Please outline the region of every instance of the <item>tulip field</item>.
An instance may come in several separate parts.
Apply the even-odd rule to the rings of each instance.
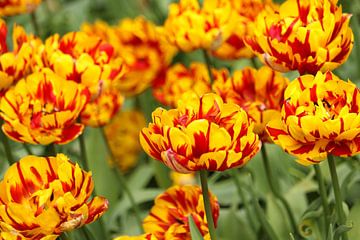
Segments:
[[[0,0],[0,240],[308,240],[360,240],[360,0],[38,0]]]

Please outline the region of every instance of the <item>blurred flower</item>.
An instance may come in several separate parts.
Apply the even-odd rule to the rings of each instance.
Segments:
[[[211,91],[210,82],[208,71],[206,65],[199,63],[192,63],[189,68],[179,63],[168,68],[166,72],[165,82],[160,86],[153,89],[153,94],[156,99],[163,104],[172,107],[176,107],[178,101],[185,92],[192,91],[200,96]]]
[[[144,220],[143,226],[145,231],[151,233],[156,236],[157,239],[162,240],[191,240],[188,218],[191,215],[201,234],[204,236],[208,234],[208,229],[203,202],[202,190],[197,186],[175,186],[168,189],[163,193],[156,197],[154,205],[150,211],[150,213]],[[216,197],[210,193],[210,202],[215,226],[216,226],[219,214],[219,205]]]
[[[304,165],[316,164],[325,159],[328,153],[337,156],[349,156],[354,155],[360,152],[360,112],[359,108],[360,102],[360,91],[353,83],[343,81],[330,72],[323,73],[319,72],[316,76],[308,75],[302,76],[290,83],[285,92],[285,101],[281,113],[283,118],[276,120],[270,121],[267,127],[267,131],[274,142],[279,145],[287,152],[298,157],[300,163]]]
[[[114,50],[113,46],[98,37],[91,36],[83,32],[71,32],[60,38],[58,34],[47,39],[44,46],[40,51],[38,60],[35,68],[49,67],[58,75],[68,80],[77,82],[88,88],[91,94],[90,102],[86,109],[82,119],[83,123],[94,127],[98,127],[107,124],[119,109],[124,98],[120,94],[120,92],[116,90],[120,80],[123,76],[126,70],[122,59],[114,56]]]
[[[13,29],[13,51],[8,51],[7,44],[6,46],[7,28],[3,23],[0,27],[0,69],[0,96],[3,96],[8,89],[19,80],[27,75],[31,72],[31,65],[30,65],[38,47],[41,45],[41,40],[36,37],[32,35],[27,35],[25,31],[22,26],[15,25]]]
[[[9,231],[19,239],[55,239],[55,235],[59,235],[63,232],[71,231],[96,220],[108,209],[108,202],[105,198],[99,197],[95,197],[89,201],[94,185],[91,174],[82,170],[79,166],[74,164],[63,154],[59,154],[55,157],[44,157],[28,156],[23,158],[8,169],[0,183],[0,230]]]
[[[113,240],[158,240],[153,234],[149,233],[145,234],[144,234],[140,236],[123,236],[114,238]]]
[[[134,19],[123,19],[115,29],[120,45],[119,55],[125,60],[130,72],[122,80],[119,85],[121,91],[128,95],[134,95],[141,92],[151,85],[156,84],[157,79],[161,78],[176,52],[176,49],[169,44],[166,40],[162,28],[158,28],[151,22],[141,17],[138,17]]]
[[[137,162],[141,149],[138,135],[142,128],[146,125],[146,121],[142,112],[136,111],[130,110],[132,111],[125,111],[121,112],[104,128],[106,137],[110,146],[110,148],[115,159],[111,159],[111,162],[117,166],[121,171],[126,171],[135,166]]]
[[[0,116],[4,119],[5,123],[3,124],[2,129],[7,136],[16,141],[34,144],[41,144],[45,145],[50,143],[63,144],[67,143],[75,139],[83,130],[84,125],[76,123],[76,119],[84,108],[89,99],[89,93],[87,89],[80,85],[71,81],[67,81],[55,74],[49,69],[44,69],[40,72],[37,72],[30,75],[25,79],[20,80],[14,87],[8,90],[4,96],[0,100]]]
[[[196,184],[195,173],[189,173],[187,174],[179,173],[175,171],[171,171],[170,176],[174,186],[195,185],[193,184]]]
[[[265,65],[258,70],[249,67],[234,72],[232,78],[226,70],[218,73],[214,72],[215,76],[215,81],[213,85],[213,88],[216,93],[221,96],[224,102],[229,102],[237,104],[243,108],[247,112],[249,116],[255,123],[254,132],[259,135],[262,141],[271,141],[266,132],[265,127],[268,122],[273,119],[280,119],[281,115],[280,111],[284,100],[284,91],[288,84],[289,80]]]
[[[2,0],[0,4],[0,16],[9,16],[26,13],[30,13],[34,11],[41,2],[43,0]]]
[[[333,70],[346,61],[353,47],[353,33],[349,26],[350,14],[342,14],[342,8],[337,6],[337,0],[304,0],[302,1],[288,0],[280,6],[280,10],[272,13],[266,12],[259,15],[254,32],[255,36],[246,38],[246,42],[257,54],[261,55],[266,64],[278,71],[298,70],[301,75],[307,73],[314,74],[318,71]]]
[[[231,33],[236,27],[236,21],[233,21],[233,15],[235,13],[232,9],[230,2],[226,0],[204,0],[202,8],[200,6],[197,0],[180,0],[179,3],[174,3],[170,4],[168,17],[164,25],[166,34],[170,42],[181,50],[187,52],[195,50],[200,48],[208,50],[216,50],[221,44],[227,40]]]
[[[254,156],[258,151],[261,145],[258,135],[252,132],[254,125],[249,120],[245,111],[235,104],[223,102],[220,96],[211,93],[203,95],[200,99],[197,95],[185,96],[179,103],[178,108],[169,110],[168,111],[162,108],[157,108],[152,114],[153,121],[147,128],[143,128],[140,134],[140,142],[145,152],[155,159],[161,161],[173,170],[183,173],[188,173],[199,170],[222,171],[232,168],[242,166]]]
[[[213,55],[219,58],[224,59],[235,59],[243,57],[248,58],[253,57],[254,53],[245,45],[244,40],[244,36],[252,36],[255,28],[255,22],[256,18],[264,9],[269,8],[268,11],[276,8],[276,4],[273,4],[271,0],[230,0],[231,5],[234,12],[232,21],[236,22],[236,28],[232,31],[230,36],[227,40],[223,42],[220,47],[212,52]]]

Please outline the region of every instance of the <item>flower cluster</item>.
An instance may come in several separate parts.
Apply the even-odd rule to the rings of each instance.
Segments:
[[[91,174],[81,170],[79,166],[74,164],[64,155],[59,154],[55,157],[43,157],[27,156],[9,168],[0,184],[0,224],[1,236],[5,239],[54,239],[62,233],[75,229],[92,222],[99,218],[108,209],[108,204],[107,200],[101,197],[95,197],[89,201],[94,185]]]
[[[184,98],[179,104],[178,108],[169,110],[159,108],[154,111],[152,115],[153,121],[148,127],[143,129],[140,134],[140,142],[145,152],[155,159],[163,162],[172,169],[179,172],[186,173],[199,170],[222,171],[232,168],[242,166],[254,156],[260,148],[261,143],[258,136],[253,131],[254,124],[250,122],[245,111],[235,104],[229,103],[223,103],[221,97],[215,94],[209,93],[200,97],[192,96]]]
[[[113,155],[114,159],[111,159],[111,163],[115,164],[120,169],[123,171],[126,171],[135,166],[137,162],[141,149],[141,148],[138,136],[139,132],[146,124],[145,117],[141,112],[137,111],[123,111],[118,114],[105,128],[106,137]]]
[[[360,91],[353,83],[343,81],[330,72],[327,72],[323,74],[319,72],[316,76],[310,75],[306,75],[302,76],[290,83],[285,92],[285,101],[281,113],[281,119],[270,121],[267,127],[268,132],[273,141],[282,147],[285,151],[298,157],[300,163],[306,165],[318,163],[326,158],[328,154],[339,156],[350,156],[360,152],[360,104]]]
[[[298,70],[300,74],[310,73],[315,75],[317,71],[333,70],[346,61],[352,49],[354,37],[351,29],[349,26],[350,14],[343,14],[341,7],[336,6],[338,0],[303,0],[305,1],[286,0],[280,7],[278,11],[261,13],[256,22],[256,27],[254,31],[254,36],[246,38],[246,43],[255,52],[261,56],[266,64],[278,71]]]
[[[255,123],[254,132],[260,135],[262,141],[268,141],[270,140],[265,130],[265,127],[268,122],[273,119],[280,119],[280,112],[283,102],[283,95],[289,81],[279,73],[274,71],[268,67],[264,66],[258,70],[248,67],[241,70],[234,71],[233,76],[229,76],[228,71],[215,72],[215,81],[213,85],[214,90],[225,102],[229,102],[237,104],[243,108]]]
[[[120,57],[123,58],[128,68],[128,74],[118,82],[117,86],[122,93],[131,96],[141,92],[151,85],[156,84],[158,79],[162,79],[165,69],[169,65],[172,58],[176,52],[175,48],[168,44],[161,28],[157,27],[152,23],[141,17],[134,19],[124,19],[116,26],[111,27],[104,23],[98,22],[93,25],[87,24],[83,26],[83,30],[90,34],[98,36],[112,44],[114,46],[115,54]]]
[[[174,65],[169,68],[166,72],[165,82],[160,86],[153,89],[153,94],[156,99],[163,104],[172,107],[176,107],[178,101],[182,96],[190,91],[200,96],[211,91],[210,80],[207,68],[204,64],[195,62],[191,64],[189,68],[179,63]]]
[[[191,215],[199,230],[202,236],[207,236],[209,231],[207,225],[207,221],[205,217],[205,209],[203,203],[203,197],[201,189],[196,186],[175,186],[168,189],[162,194],[158,195],[152,208],[149,215],[144,219],[144,223],[143,225],[145,232],[152,233],[158,240],[191,240],[188,217]],[[219,214],[219,205],[216,197],[211,194],[210,197],[210,201],[215,227],[217,222]]]
[[[234,12],[229,1],[217,0],[204,0],[202,8],[197,0],[182,0],[178,3],[174,3],[169,6],[169,15],[164,25],[165,30],[167,37],[170,42],[181,50],[187,52],[195,50],[200,48],[210,50],[216,50],[222,43],[228,39],[231,33],[236,28],[236,22],[232,21]]]

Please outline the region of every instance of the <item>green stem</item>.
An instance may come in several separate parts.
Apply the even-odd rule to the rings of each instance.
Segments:
[[[201,50],[203,51],[204,58],[207,68],[210,80],[210,84],[211,86],[214,82],[214,76],[213,76],[211,68],[212,68],[212,64],[211,59],[208,53],[205,49]]]
[[[201,170],[200,173],[200,177],[202,190],[203,198],[205,209],[206,217],[210,235],[211,240],[216,240],[217,238],[215,230],[215,226],[214,224],[212,211],[210,202],[210,198],[209,194],[207,178],[207,171],[205,170]]]
[[[31,18],[31,22],[33,26],[35,35],[40,36],[39,33],[40,35],[40,31],[36,15],[35,11],[34,11],[30,14]]]
[[[23,146],[27,153],[27,154],[32,155],[33,155],[33,153],[30,147],[25,143],[23,143]]]
[[[270,189],[273,194],[283,205],[289,217],[292,230],[294,233],[298,234],[298,231],[295,219],[290,207],[289,203],[286,200],[281,194],[278,190],[277,185],[274,181],[276,178],[273,177],[269,160],[266,151],[265,144],[262,145],[261,151],[267,179],[270,187]]]
[[[329,154],[328,157],[328,164],[330,172],[333,187],[335,198],[335,203],[338,217],[338,221],[339,225],[345,225],[346,223],[346,218],[345,213],[343,209],[342,202],[343,202],[338,179],[336,168],[335,161],[333,156]],[[347,232],[343,232],[342,237],[343,240],[347,240],[348,239]]]
[[[79,137],[79,143],[81,155],[82,160],[82,164],[85,170],[88,171],[90,170],[88,162],[86,147],[84,137],[84,133],[82,133]]]
[[[140,215],[140,211],[138,205],[137,205],[130,189],[123,174],[118,169],[114,168],[117,174],[115,175],[117,176],[121,186],[128,197],[129,200],[132,206],[132,208],[134,212],[135,217],[137,221],[138,226],[141,232],[143,231],[142,226],[142,221]],[[110,156],[110,158],[114,160],[115,158],[108,142],[105,133],[104,128],[101,128],[101,133],[108,152]]]
[[[327,196],[325,184],[320,167],[318,166],[320,165],[315,164],[314,167],[315,172],[317,180],[319,187],[319,192],[321,200],[324,213],[325,228],[325,232],[326,234],[328,233],[328,229],[330,225],[330,219],[329,208],[327,200]]]
[[[86,146],[84,137],[85,131],[79,136],[79,142],[81,154],[82,162],[84,167],[86,171],[88,171],[90,170],[89,165],[89,163],[87,155]],[[109,236],[102,218],[99,219],[99,223],[103,236],[107,237],[106,238],[106,240]],[[97,195],[95,186],[94,185],[93,194],[96,195]],[[83,229],[82,231],[84,231]]]
[[[250,225],[254,233],[256,233],[256,226],[253,218],[251,212],[250,206],[247,199],[246,198],[243,190],[236,170],[233,170],[233,171],[231,174],[237,189],[239,195],[244,205],[246,214],[248,219],[250,223]]]
[[[3,130],[0,130],[0,137],[2,141],[4,148],[7,159],[10,166],[15,163],[16,163],[12,154],[11,148],[8,137],[1,131]]]
[[[96,239],[92,232],[86,227],[88,226],[83,226],[83,227],[79,229],[84,237],[85,237],[86,240],[96,240]]]

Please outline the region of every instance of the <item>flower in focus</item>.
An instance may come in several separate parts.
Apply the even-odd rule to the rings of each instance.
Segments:
[[[42,1],[43,0],[2,0],[0,4],[0,16],[10,16],[25,13],[29,13],[33,12]]]
[[[2,129],[7,136],[16,141],[34,144],[41,144],[45,145],[50,143],[63,144],[67,143],[75,139],[78,135],[82,133],[84,125],[76,123],[76,121],[89,99],[89,93],[87,89],[80,85],[71,81],[67,81],[55,74],[49,69],[44,69],[40,72],[36,72],[21,80],[12,88],[8,90],[4,96],[0,100],[0,116],[4,119],[5,123],[3,124]]]
[[[148,234],[144,234],[139,236],[123,236],[112,239],[114,240],[159,240],[152,234],[150,233],[146,233]]]
[[[127,171],[128,170],[136,165],[141,148],[138,135],[142,128],[146,125],[146,121],[144,116],[140,111],[124,111],[119,113],[104,129],[106,137],[110,146],[110,148],[115,159],[111,159],[112,164],[116,164],[119,169],[123,171]]]
[[[215,73],[215,81],[213,85],[213,88],[216,93],[221,96],[224,102],[229,102],[237,104],[243,108],[247,112],[249,116],[255,123],[254,132],[258,134],[262,141],[271,141],[266,132],[265,127],[268,122],[273,119],[280,119],[281,115],[280,111],[284,100],[284,92],[288,84],[289,80],[265,65],[258,70],[249,67],[234,72],[232,78],[226,71]]]
[[[54,239],[63,232],[70,231],[97,220],[108,208],[108,202],[105,198],[99,197],[95,197],[90,200],[94,185],[91,174],[82,170],[78,165],[73,163],[63,154],[59,154],[55,157],[44,157],[28,156],[23,158],[8,169],[0,183],[0,230],[5,232],[10,230],[10,234],[14,235],[18,238],[8,238],[11,239]]]
[[[219,0],[205,0],[201,9],[197,0],[180,0],[179,3],[174,3],[170,4],[168,17],[164,25],[166,34],[169,41],[183,51],[187,52],[195,50],[200,48],[208,50],[216,50],[223,42],[227,40],[231,33],[236,28],[236,23],[233,19],[233,12],[229,1]]]
[[[4,95],[9,88],[19,80],[27,75],[32,72],[31,69],[31,65],[32,59],[35,54],[37,49],[41,44],[41,40],[32,35],[27,35],[23,27],[15,25],[13,29],[13,51],[9,51],[6,44],[7,28],[5,24],[0,22],[1,26],[0,27],[0,69],[0,96]]]
[[[207,235],[209,231],[208,229],[203,202],[202,190],[197,186],[175,186],[168,189],[163,193],[156,197],[154,205],[150,211],[150,213],[144,220],[143,226],[145,231],[153,234],[158,240],[191,240],[188,218],[191,214],[196,225],[203,236]],[[210,201],[215,227],[216,227],[219,214],[219,205],[216,197],[210,193]]]
[[[153,158],[161,161],[173,170],[182,173],[188,173],[199,170],[222,171],[232,168],[242,166],[254,156],[258,151],[261,145],[258,135],[253,132],[254,124],[250,122],[245,111],[235,104],[229,103],[223,103],[221,97],[215,94],[210,93],[199,97],[195,95],[184,97],[179,103],[178,108],[169,110],[158,108],[152,113],[153,122],[149,124],[148,128],[143,128],[140,134],[140,142],[145,152]]]
[[[319,72],[316,76],[310,75],[304,75],[291,82],[285,92],[285,101],[281,113],[281,119],[270,121],[267,127],[267,131],[274,142],[279,145],[287,152],[297,157],[299,162],[304,165],[316,164],[325,159],[328,153],[337,156],[349,156],[354,155],[360,152],[360,91],[353,83],[343,81],[330,72],[323,73]]]
[[[249,58],[254,56],[253,52],[245,45],[244,41],[244,37],[247,36],[247,37],[252,36],[255,28],[255,21],[260,12],[267,10],[268,11],[275,9],[276,5],[270,0],[232,0],[228,2],[231,2],[232,10],[236,13],[232,15],[237,27],[232,31],[230,36],[227,40],[222,43],[220,47],[213,51],[212,52],[213,55],[221,59],[237,59],[242,57]]]
[[[60,38],[58,34],[54,35],[47,39],[42,49],[39,50],[39,57],[35,68],[49,67],[58,75],[70,81],[76,82],[86,87],[90,91],[91,95],[90,102],[81,118],[84,124],[94,127],[98,127],[107,124],[119,109],[123,102],[123,98],[117,90],[117,86],[126,71],[124,64],[122,59],[114,56],[114,47],[98,37],[89,35],[83,32],[71,32]]]
[[[302,1],[288,0],[280,6],[280,10],[272,13],[265,12],[258,16],[253,37],[246,38],[245,41],[252,50],[261,56],[266,64],[278,71],[298,70],[301,75],[308,73],[315,75],[317,71],[322,71],[333,70],[346,61],[353,47],[353,33],[349,26],[350,14],[343,14],[341,7],[337,6],[337,0],[306,0]]]
[[[189,173],[185,174],[174,171],[171,171],[170,176],[170,177],[172,181],[174,186],[195,185],[196,183],[195,173]]]
[[[166,73],[165,81],[162,85],[158,87],[153,89],[153,94],[156,99],[163,104],[172,107],[176,107],[178,101],[185,92],[191,91],[200,96],[211,91],[210,80],[206,65],[199,63],[192,63],[188,69],[182,64],[178,63],[168,69]]]

